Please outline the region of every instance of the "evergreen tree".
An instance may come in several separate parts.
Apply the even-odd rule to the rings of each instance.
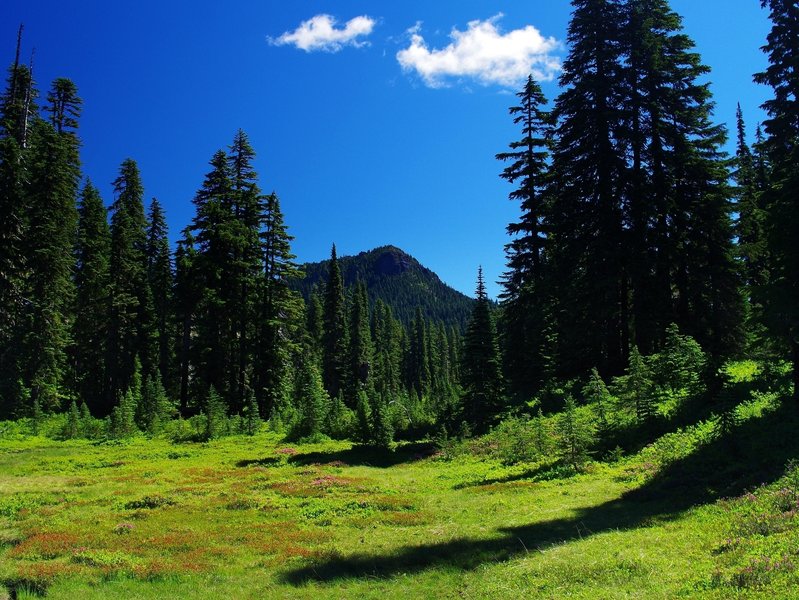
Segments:
[[[633,406],[639,424],[648,426],[655,417],[654,397],[654,387],[650,369],[645,359],[640,353],[637,347],[633,346],[630,352],[629,363],[624,377],[617,378],[622,397]]]
[[[510,388],[518,394],[527,395],[536,392],[541,383],[541,360],[539,344],[545,326],[543,304],[546,300],[544,270],[546,238],[546,196],[548,177],[548,151],[552,138],[550,113],[543,111],[546,100],[537,82],[530,75],[524,87],[517,95],[520,104],[509,108],[515,125],[520,125],[523,138],[510,144],[511,151],[497,154],[497,159],[510,163],[500,175],[510,183],[519,185],[509,194],[510,200],[519,201],[522,213],[520,220],[509,225],[506,232],[515,238],[505,246],[508,270],[503,277],[504,290],[501,297],[503,301],[502,324],[506,372]]]
[[[500,358],[495,323],[483,280],[482,267],[478,271],[476,295],[477,300],[465,336],[463,349],[461,373],[463,388],[463,408],[465,420],[475,433],[484,432],[493,424],[503,407],[503,383],[500,368]]]
[[[98,415],[108,415],[112,409],[106,362],[109,336],[110,233],[107,218],[107,211],[97,189],[88,181],[82,190],[79,207],[79,217],[75,256],[76,261],[75,276],[76,293],[75,304],[75,317],[72,330],[75,390],[80,398]]]
[[[374,394],[372,398],[371,407],[371,415],[372,419],[371,428],[371,442],[377,447],[383,449],[392,449],[393,443],[394,431],[390,419],[387,397],[382,394]]]
[[[296,405],[298,409],[298,420],[293,429],[292,436],[296,439],[314,436],[321,433],[325,424],[330,401],[322,383],[321,376],[312,361],[307,360],[302,363],[298,379],[296,393]]]
[[[174,352],[174,305],[173,294],[175,282],[164,211],[159,201],[153,197],[149,208],[146,246],[147,276],[152,295],[158,350],[158,368],[159,378],[171,391],[175,391]]]
[[[426,321],[421,308],[417,306],[414,318],[411,323],[408,338],[407,367],[407,384],[409,391],[414,390],[419,400],[426,396],[429,390],[431,379],[431,375],[429,367],[429,351]]]
[[[588,451],[594,440],[592,427],[578,413],[575,401],[571,396],[566,396],[563,412],[559,415],[558,424],[558,444],[564,460],[578,472],[589,458]]]
[[[146,242],[146,222],[142,200],[143,189],[138,168],[134,160],[128,159],[122,162],[119,175],[114,182],[115,200],[112,205],[110,263],[110,299],[108,361],[109,392],[112,397],[119,395],[130,386],[136,357],[140,358],[145,375],[152,374],[157,364],[157,342],[151,290],[147,277]]]
[[[626,325],[625,256],[623,252],[622,178],[625,168],[623,151],[616,142],[615,134],[623,122],[621,79],[622,14],[616,0],[574,0],[572,16],[568,31],[570,54],[564,63],[560,83],[564,90],[556,100],[553,115],[557,124],[557,136],[553,152],[554,191],[551,217],[552,279],[558,307],[560,371],[565,374],[577,374],[596,364],[602,370],[619,370],[624,361],[627,333]]]
[[[624,70],[629,109],[621,136],[633,158],[626,178],[627,220],[630,224],[630,279],[633,330],[636,344],[646,353],[652,353],[662,340],[666,325],[673,320],[695,337],[718,359],[735,353],[741,346],[742,306],[732,240],[731,197],[727,160],[719,148],[727,141],[724,128],[711,123],[713,104],[708,84],[700,81],[709,70],[693,50],[693,41],[682,32],[682,19],[670,8],[667,0],[632,0],[627,3],[623,43],[627,59]]]
[[[255,325],[262,268],[262,261],[259,231],[262,220],[260,206],[261,195],[253,165],[255,153],[245,133],[239,129],[228,152],[228,161],[231,180],[231,204],[232,218],[227,221],[226,233],[230,248],[230,260],[222,274],[231,328],[228,333],[228,347],[231,353],[226,375],[228,382],[228,403],[234,411],[243,408],[247,390],[252,386],[253,355],[256,336]]]
[[[66,426],[64,432],[64,437],[67,439],[74,439],[80,436],[80,413],[76,402],[73,400],[70,405],[68,413]]]
[[[360,387],[368,385],[372,388],[371,372],[373,359],[373,350],[369,314],[369,304],[365,285],[359,281],[356,285],[352,299],[349,323],[350,328],[349,339],[349,352],[348,369],[346,381],[350,390],[349,396],[353,397]]]
[[[289,281],[301,275],[290,247],[293,237],[287,232],[277,195],[273,193],[261,199],[261,247],[263,266],[263,279],[260,292],[257,345],[254,360],[254,387],[256,395],[264,414],[271,414],[273,408],[287,402],[290,396],[291,366],[292,355],[297,354],[296,340],[302,312],[302,300],[289,286]]]
[[[206,439],[214,439],[222,436],[225,432],[226,427],[227,411],[224,401],[212,385],[208,391],[204,404],[205,420],[205,428],[204,435]]]
[[[254,393],[251,391],[248,395],[247,403],[244,409],[244,432],[248,435],[253,436],[261,429],[261,421],[258,404]]]
[[[588,381],[583,390],[583,394],[587,403],[592,405],[596,415],[597,423],[597,430],[601,437],[605,437],[610,429],[611,396],[608,389],[596,368],[592,368]]]
[[[178,243],[175,255],[175,315],[177,332],[176,348],[178,387],[178,398],[181,411],[185,412],[188,407],[189,399],[189,393],[190,371],[192,359],[192,334],[194,330],[195,318],[201,295],[201,287],[202,281],[196,268],[197,253],[194,244],[194,238],[189,227],[183,231],[183,237]]]
[[[799,52],[799,12],[793,0],[762,0],[761,4],[769,10],[772,27],[763,50],[768,57],[769,64],[765,71],[755,75],[756,82],[770,86],[775,95],[762,105],[768,116],[763,124],[768,137],[764,144],[771,170],[771,183],[764,200],[768,209],[767,234],[771,273],[766,290],[768,302],[766,308],[768,323],[778,338],[786,341],[791,353],[793,365],[794,399],[799,402],[799,247],[796,242],[799,237],[799,125],[799,79],[796,75]]]
[[[71,311],[74,296],[73,267],[73,251],[77,221],[76,205],[80,175],[79,156],[79,142],[76,131],[81,102],[74,84],[68,79],[56,79],[48,95],[45,110],[51,113],[50,122],[37,118],[30,127],[30,171],[28,225],[25,248],[29,273],[26,283],[27,304],[23,357],[25,381],[35,398],[41,397],[42,406],[56,408],[67,373],[67,349],[70,343]]]
[[[324,314],[323,323],[324,327],[323,336],[322,359],[323,379],[325,388],[330,396],[336,396],[343,387],[345,379],[348,341],[345,307],[344,286],[337,258],[335,245],[332,246],[329,275],[325,291]]]

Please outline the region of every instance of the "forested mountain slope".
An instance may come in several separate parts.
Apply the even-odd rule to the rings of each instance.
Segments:
[[[381,299],[392,308],[394,316],[407,326],[413,318],[416,307],[420,306],[428,319],[463,328],[471,312],[473,300],[444,283],[436,274],[410,255],[395,246],[387,245],[363,252],[357,255],[338,258],[345,286],[351,287],[359,280],[365,283],[371,301]],[[305,278],[292,283],[307,300],[314,286],[322,286],[327,279],[330,260],[303,264]]]

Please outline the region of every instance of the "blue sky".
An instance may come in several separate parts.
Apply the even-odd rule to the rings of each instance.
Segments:
[[[459,0],[349,1],[151,2],[73,2],[5,0],[0,5],[0,51],[11,64],[18,23],[25,22],[24,56],[35,46],[35,75],[43,94],[55,76],[73,78],[85,103],[81,126],[84,170],[111,203],[111,183],[123,158],[132,157],[140,164],[147,197],[158,197],[166,207],[173,240],[193,216],[192,197],[200,185],[214,151],[229,144],[237,128],[246,130],[258,154],[256,165],[264,190],[278,192],[300,261],[325,259],[334,241],[342,256],[390,243],[405,249],[459,290],[472,294],[478,265],[482,263],[492,296],[504,267],[505,225],[517,217],[518,207],[506,198],[511,188],[497,176],[502,167],[493,157],[518,135],[506,113],[524,72],[556,77],[557,63],[563,59],[570,6],[565,0],[497,1]],[[711,73],[709,77],[717,104],[716,120],[733,126],[736,101],[741,103],[750,128],[763,117],[759,109],[769,90],[752,83],[751,75],[766,65],[760,49],[770,26],[758,0],[672,0]],[[550,100],[558,93],[556,81],[541,83]]]

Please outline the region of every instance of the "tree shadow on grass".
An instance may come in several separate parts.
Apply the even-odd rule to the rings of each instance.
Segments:
[[[288,458],[289,463],[300,465],[335,463],[342,463],[349,466],[359,465],[385,468],[426,459],[435,454],[437,450],[435,444],[431,442],[414,442],[400,445],[393,451],[372,447],[357,445],[345,450],[329,452],[313,452],[293,455]]]
[[[489,478],[473,481],[468,481],[454,485],[453,489],[461,489],[527,481],[531,483],[558,479],[562,480],[572,478],[579,474],[573,467],[559,463],[548,463],[519,472],[499,477]]]
[[[739,495],[754,486],[774,481],[782,475],[787,461],[799,455],[799,436],[794,435],[799,425],[796,409],[792,406],[784,406],[776,411],[738,427],[730,438],[720,438],[703,446],[686,458],[674,462],[647,484],[605,503],[576,510],[572,517],[495,530],[497,536],[484,539],[463,538],[445,542],[404,547],[383,555],[358,554],[325,560],[286,572],[281,576],[284,582],[295,585],[311,580],[326,582],[363,577],[389,578],[402,574],[411,574],[434,568],[452,568],[471,570],[485,563],[505,561],[544,547],[561,544],[609,531],[643,528],[676,518],[693,507],[713,502],[719,498]]]

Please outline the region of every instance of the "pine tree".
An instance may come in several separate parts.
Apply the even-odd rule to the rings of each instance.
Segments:
[[[588,451],[594,440],[592,427],[578,413],[575,401],[571,396],[566,396],[563,412],[558,417],[558,444],[565,461],[578,472],[589,458]]]
[[[66,426],[64,432],[64,437],[67,439],[76,439],[80,434],[80,413],[76,402],[73,400],[70,405],[68,413]]]
[[[197,252],[194,246],[194,238],[190,229],[186,228],[183,233],[183,237],[178,243],[175,255],[175,315],[177,332],[176,349],[178,387],[177,395],[181,411],[185,413],[189,403],[189,393],[190,371],[192,359],[192,334],[194,330],[195,319],[201,295],[201,286],[203,282],[196,269]]]
[[[597,424],[597,430],[601,437],[605,437],[608,433],[610,429],[611,396],[608,389],[596,368],[592,368],[588,381],[583,390],[583,394],[587,403],[591,404],[596,414]]]
[[[768,208],[767,235],[771,274],[766,288],[767,298],[766,315],[771,329],[779,339],[786,340],[792,356],[794,387],[794,399],[799,403],[799,248],[796,242],[799,237],[799,124],[799,79],[796,74],[799,51],[799,12],[793,0],[762,0],[761,5],[769,9],[772,27],[763,50],[770,60],[766,70],[755,75],[756,82],[770,86],[775,95],[762,105],[769,117],[763,123],[767,137],[764,145],[771,169],[771,185],[764,200]]]
[[[174,303],[173,294],[175,282],[164,211],[159,201],[154,197],[149,207],[146,244],[147,276],[152,295],[158,350],[158,371],[160,379],[170,391],[175,391],[174,352]]]
[[[682,32],[682,21],[665,0],[637,0],[627,2],[623,44],[626,52],[625,79],[630,112],[620,136],[632,156],[626,191],[631,243],[630,285],[632,301],[632,320],[635,343],[646,353],[652,353],[662,340],[667,324],[673,320],[699,340],[718,360],[740,349],[742,308],[737,267],[734,258],[731,196],[726,156],[720,149],[727,139],[724,128],[711,122],[713,103],[708,84],[700,81],[709,71],[693,48],[693,41]]]
[[[360,281],[356,284],[352,300],[349,324],[350,328],[349,339],[349,349],[348,366],[346,379],[347,385],[350,389],[349,396],[353,397],[360,387],[368,385],[373,388],[373,382],[370,376],[373,362],[373,350],[369,314],[369,304],[365,285]]]
[[[115,200],[112,205],[110,263],[110,301],[108,359],[109,392],[113,398],[129,387],[133,375],[135,358],[140,358],[145,376],[152,374],[157,364],[157,342],[151,290],[147,277],[146,242],[146,222],[142,200],[143,189],[138,168],[134,160],[128,159],[122,162],[120,174],[114,182]]]
[[[75,276],[76,291],[75,316],[72,333],[73,345],[72,354],[76,394],[98,415],[109,415],[112,408],[106,361],[109,337],[110,232],[107,219],[107,211],[97,189],[88,181],[82,190],[79,207],[79,217],[75,256],[76,261]]]
[[[371,405],[371,415],[372,419],[371,428],[371,442],[377,447],[383,449],[391,449],[393,446],[394,431],[390,419],[387,397],[381,394],[373,394]]]
[[[34,398],[41,397],[42,406],[55,408],[67,378],[67,349],[70,343],[71,311],[74,296],[73,259],[74,236],[77,225],[76,205],[80,175],[79,144],[76,131],[81,102],[74,83],[67,79],[56,79],[48,95],[45,110],[51,114],[50,120],[36,119],[30,129],[30,170],[28,226],[25,248],[29,273],[26,283],[26,296],[29,300],[23,356],[25,383],[30,386]]]
[[[263,414],[271,414],[275,406],[279,406],[288,401],[291,391],[291,359],[297,352],[297,332],[300,325],[302,310],[302,299],[289,286],[289,281],[300,276],[301,272],[291,251],[290,243],[293,239],[285,226],[277,195],[273,193],[261,199],[261,247],[263,266],[263,279],[260,291],[257,344],[254,359],[254,387],[259,406],[263,407]]]
[[[324,386],[330,396],[336,396],[343,387],[345,379],[348,341],[345,307],[344,286],[337,258],[335,244],[331,252],[330,269],[325,292],[325,300],[324,304],[322,362]]]
[[[510,194],[509,199],[520,202],[521,218],[507,227],[507,233],[515,238],[505,246],[508,270],[503,277],[504,290],[501,297],[503,301],[502,324],[506,373],[513,391],[521,396],[536,392],[541,383],[541,361],[538,344],[544,328],[542,305],[546,298],[544,270],[546,238],[546,198],[548,179],[548,152],[552,138],[550,114],[543,109],[546,100],[537,82],[530,75],[524,87],[517,95],[520,104],[509,108],[514,124],[521,126],[522,139],[510,143],[511,151],[497,154],[496,158],[509,164],[500,175],[511,184],[519,184]]]
[[[622,14],[616,0],[574,0],[572,16],[568,31],[570,54],[564,63],[560,83],[564,90],[556,100],[553,115],[557,125],[557,136],[553,150],[553,194],[550,225],[552,254],[551,279],[557,300],[558,340],[562,374],[577,375],[597,363],[601,371],[617,371],[623,365],[627,344],[625,272],[626,257],[623,251],[622,178],[625,168],[623,151],[616,143],[615,134],[623,120],[621,80],[621,60]]]
[[[226,428],[227,410],[224,401],[212,385],[208,391],[204,404],[205,420],[205,426],[204,437],[207,439],[214,439],[223,436]]]
[[[431,381],[431,375],[429,367],[429,351],[426,319],[424,317],[421,307],[417,306],[414,318],[411,323],[408,338],[408,361],[407,385],[409,390],[414,390],[419,400],[428,394]]]
[[[463,409],[465,420],[471,427],[473,432],[478,433],[484,432],[493,424],[503,407],[503,385],[498,344],[494,319],[486,292],[481,267],[478,271],[476,295],[476,303],[465,335],[462,359],[461,376],[463,387]]]
[[[622,394],[633,405],[638,422],[642,425],[649,425],[654,418],[654,388],[650,369],[637,347],[633,346],[630,352],[629,363],[625,376],[622,380]]]
[[[292,436],[296,439],[315,436],[321,433],[325,423],[330,402],[327,394],[323,386],[319,372],[313,362],[305,360],[302,364],[298,378],[296,394],[296,405],[298,409],[298,420],[293,429]]]
[[[261,425],[261,421],[258,404],[254,393],[250,392],[248,395],[247,403],[244,409],[244,431],[247,435],[254,436],[260,429]]]
[[[228,152],[228,160],[231,183],[230,207],[233,218],[228,220],[225,229],[230,246],[231,255],[227,267],[222,274],[230,326],[227,346],[231,353],[226,375],[228,383],[228,402],[232,410],[238,411],[243,407],[247,391],[252,385],[253,352],[256,337],[255,324],[257,312],[259,283],[262,270],[262,260],[259,233],[261,222],[260,200],[261,195],[253,165],[255,153],[245,133],[239,129]]]

